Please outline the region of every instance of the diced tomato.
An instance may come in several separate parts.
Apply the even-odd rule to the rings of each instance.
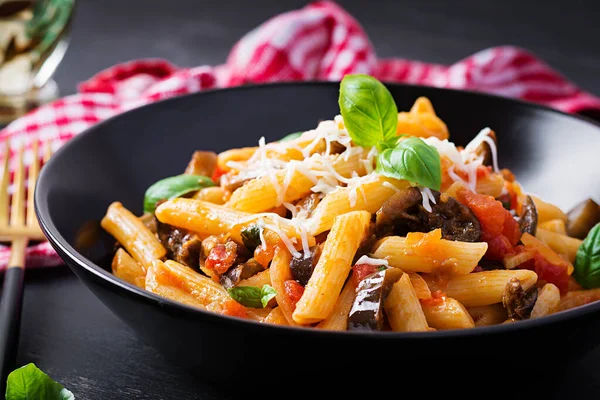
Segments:
[[[241,304],[234,300],[227,300],[223,305],[222,314],[235,317],[246,318],[247,316],[247,311],[245,307]]]
[[[379,267],[380,266],[368,264],[359,264],[352,267],[354,275],[356,279],[355,281],[357,285],[367,276],[375,272],[376,272]]]
[[[535,271],[535,258],[532,258],[516,266],[515,269],[526,269],[530,270]],[[522,245],[518,245],[514,247],[514,254],[519,254],[525,252],[531,252],[532,250]]]
[[[505,180],[510,182],[514,182],[516,179],[515,175],[509,169],[505,168],[500,171],[502,175]]]
[[[446,296],[444,292],[440,290],[437,290],[431,293],[432,297],[428,299],[422,299],[420,300],[422,304],[430,306],[438,306],[443,304],[446,298]]]
[[[505,218],[502,233],[502,235],[506,237],[509,241],[513,247],[517,245],[519,241],[521,236],[521,232],[519,226],[517,222],[509,212]]]
[[[478,166],[476,171],[476,175],[478,179],[484,178],[490,175],[492,171],[492,167],[491,166],[487,166],[481,165],[479,166]]]
[[[284,283],[284,287],[286,295],[288,296],[292,304],[295,306],[302,296],[304,292],[305,288],[300,283],[295,280],[286,280]]]
[[[269,264],[274,257],[275,250],[274,247],[275,246],[267,245],[265,250],[261,244],[255,248],[254,255],[255,260],[265,268],[267,268]]]
[[[228,242],[225,244],[218,244],[210,251],[209,255],[206,260],[205,265],[209,270],[212,270],[219,275],[225,273],[233,264],[237,256],[237,246],[232,242]]]
[[[465,188],[463,188],[457,192],[457,197],[460,202],[470,208],[479,220],[482,230],[482,239],[488,243],[488,250],[485,255],[486,259],[496,260],[500,260],[507,254],[514,254],[513,248],[519,241],[521,235],[518,224],[514,219],[508,210],[503,207],[502,203],[491,196],[474,193]]]
[[[534,256],[535,264],[535,268],[534,270],[538,276],[538,281],[544,281],[556,285],[563,294],[567,292],[569,285],[569,279],[568,270],[566,265],[556,265],[551,263],[539,253]]]
[[[212,179],[215,183],[218,183],[222,175],[226,173],[217,166],[213,172]]]

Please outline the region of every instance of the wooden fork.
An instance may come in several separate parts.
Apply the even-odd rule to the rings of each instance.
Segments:
[[[4,170],[0,187],[0,241],[11,243],[11,253],[5,273],[2,294],[0,300],[0,393],[4,393],[4,389],[7,377],[13,367],[17,351],[23,289],[25,258],[25,251],[30,240],[45,240],[36,218],[34,210],[34,188],[40,169],[40,165],[38,156],[39,144],[37,138],[31,147],[33,155],[26,180],[24,161],[24,146],[21,146],[16,155],[17,161],[13,182],[15,190],[10,201],[8,191],[10,177],[9,168],[10,145],[7,140],[4,162]],[[51,149],[47,141],[44,150],[44,163],[51,154]]]

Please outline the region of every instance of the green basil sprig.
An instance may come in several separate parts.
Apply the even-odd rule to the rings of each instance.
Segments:
[[[206,187],[215,186],[215,184],[209,177],[198,175],[183,174],[163,179],[155,183],[147,189],[144,199],[144,212],[154,213],[156,207],[156,203],[161,200],[168,200],[182,196],[186,194]]]
[[[274,288],[267,284],[266,284],[261,288],[250,286],[238,286],[228,289],[229,295],[235,300],[246,307],[257,308],[262,308],[266,307],[270,300],[276,296],[277,292]]]
[[[425,143],[422,139],[415,137],[409,137],[399,141],[395,147],[386,149],[377,156],[377,163],[376,172],[383,176],[410,181],[435,190],[440,190],[441,182],[441,165],[439,153],[436,148]]]
[[[293,140],[298,138],[304,133],[302,132],[294,132],[296,133],[291,133],[285,136],[278,141],[282,142],[285,142]]]
[[[346,129],[354,142],[358,145],[364,147],[370,147],[387,140],[393,139],[397,135],[398,113],[397,108],[394,100],[387,88],[379,81],[372,76],[360,74],[345,75],[341,83],[338,101]]]
[[[26,400],[30,399],[49,400],[74,400],[75,398],[72,392],[66,389],[60,384],[54,381],[46,374],[38,368],[32,362],[11,372],[8,376],[6,390],[6,400]]]
[[[590,231],[577,251],[574,266],[573,275],[577,282],[587,289],[596,288],[600,288],[600,223],[597,223]]]
[[[441,163],[439,154],[436,148],[425,143],[422,139],[415,137],[402,138],[397,135],[398,111],[393,97],[384,85],[372,76],[358,74],[356,75],[346,75],[342,80],[340,87],[339,101],[340,111],[349,135],[354,143],[363,147],[377,146],[378,151],[376,172],[381,175],[393,178],[406,180],[432,189],[439,190],[441,185]]]

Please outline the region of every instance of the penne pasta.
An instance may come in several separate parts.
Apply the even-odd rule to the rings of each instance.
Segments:
[[[280,307],[279,306],[274,308],[269,312],[269,314],[264,318],[263,322],[283,326],[288,325],[288,322],[283,313]]]
[[[346,283],[339,297],[331,314],[317,325],[317,328],[321,329],[339,331],[344,331],[347,329],[348,321],[348,317],[354,301],[356,297],[356,289],[353,276]]]
[[[507,284],[513,278],[517,278],[520,282],[523,289],[527,290],[537,282],[537,274],[529,270],[491,270],[464,275],[456,276],[449,280],[445,291],[448,296],[454,298],[467,307],[481,306],[500,303]]]
[[[414,290],[419,300],[430,299],[432,296],[431,291],[427,283],[421,275],[417,273],[411,272],[406,273],[409,277]]]
[[[539,291],[537,299],[535,304],[531,312],[530,318],[539,318],[552,313],[555,311],[559,304],[561,299],[560,292],[558,288],[554,285],[549,283],[543,286]]]
[[[538,223],[538,228],[541,228],[549,231],[554,232],[565,235],[567,234],[566,225],[564,220],[560,219],[552,219],[539,224]]]
[[[239,281],[236,286],[252,286],[262,288],[266,284],[272,286],[269,268],[265,270],[261,271],[254,275],[248,278]]]
[[[228,200],[231,194],[230,192],[221,187],[217,186],[213,186],[211,187],[207,187],[200,190],[193,196],[194,199],[199,200],[205,201],[216,204],[221,205],[225,204]]]
[[[403,274],[401,278],[393,285],[384,305],[385,311],[392,330],[402,332],[408,332],[427,331],[429,327],[419,300],[411,282],[411,278],[407,274]]]
[[[390,266],[402,269],[405,272],[421,272],[428,273],[437,270],[443,270],[455,274],[467,274],[474,270],[487,250],[487,242],[463,242],[438,239],[432,236],[424,236],[412,232],[408,237],[422,237],[421,241],[412,242],[403,237],[389,236],[378,241],[374,246],[373,257],[387,260]],[[435,235],[433,232],[426,235]]]
[[[113,258],[111,266],[113,274],[129,283],[133,284],[141,288],[145,288],[146,270],[139,264],[125,251],[121,248],[119,248]]]
[[[166,256],[166,250],[153,233],[148,229],[144,223],[123,206],[120,202],[113,202],[108,208],[107,212],[101,221],[101,226],[119,242],[136,261],[146,268],[150,266],[154,260],[161,259]]]
[[[328,155],[316,157],[316,155],[301,162],[291,169],[281,170],[251,180],[234,192],[227,204],[232,209],[253,213],[262,212],[278,206],[283,202],[292,202],[300,199],[311,193],[311,188],[317,183],[319,176],[325,173],[331,173],[325,166],[330,164],[333,171],[345,178],[350,178],[354,172],[362,176],[365,172],[365,167],[360,161],[359,154],[345,159],[345,157]]]
[[[496,198],[502,195],[504,188],[505,181],[502,175],[498,173],[492,173],[480,179],[477,179],[476,186],[476,193],[482,194],[489,195]]]
[[[460,329],[471,328],[476,325],[464,305],[455,299],[448,297],[443,297],[438,301],[425,301],[421,302],[422,309],[429,326],[438,330]]]
[[[491,325],[500,324],[507,320],[508,316],[505,307],[499,303],[494,304],[481,306],[470,307],[467,309],[469,313],[473,319],[475,326],[487,326]]]
[[[357,210],[363,210],[373,214],[381,207],[384,202],[399,190],[409,187],[408,182],[384,177],[380,176],[376,176],[372,181],[363,183],[360,186],[340,188],[326,195],[324,199],[318,205],[309,221],[309,231],[312,235],[316,235],[331,229],[334,220],[336,216]],[[354,192],[354,196],[350,195]]]
[[[276,290],[277,294],[276,296],[277,304],[289,325],[298,325],[292,317],[295,307],[285,290],[285,282],[293,278],[290,269],[291,255],[284,249],[278,248],[272,261],[269,270],[268,269],[272,287]]]
[[[559,219],[565,222],[567,221],[567,215],[558,207],[550,203],[546,202],[542,200],[537,196],[531,195],[531,197],[534,202],[537,211],[538,217],[538,223],[541,224],[545,222],[550,220]]]
[[[582,243],[582,240],[567,236],[567,235],[555,232],[538,227],[535,236],[558,254],[565,256],[569,262],[574,263],[577,251]]]
[[[303,294],[297,304],[293,316],[294,321],[300,324],[308,324],[320,321],[330,316],[334,308],[344,283],[350,271],[351,264],[356,251],[366,235],[372,215],[364,211],[355,211],[338,216],[328,236],[318,262],[306,286]]]
[[[594,302],[600,300],[600,287],[595,289],[579,290],[572,291],[561,297],[560,301],[555,311],[562,311],[570,309]]]

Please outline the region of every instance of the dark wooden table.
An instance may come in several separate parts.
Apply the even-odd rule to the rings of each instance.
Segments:
[[[471,0],[458,2],[422,1],[412,4],[382,0],[378,2],[343,1],[339,2],[362,23],[373,42],[380,57],[401,57],[441,63],[450,63],[488,46],[512,44],[530,49],[585,89],[600,95],[600,61],[598,17],[600,4],[597,0],[548,2],[543,7],[524,0],[492,1]],[[48,270],[27,272],[22,332],[18,360],[19,366],[32,361],[67,387],[80,399],[218,399],[228,395],[226,391],[209,387],[165,360],[152,348],[144,343],[93,296],[65,266]],[[56,79],[63,94],[74,93],[78,82],[115,63],[141,57],[162,57],[182,66],[222,63],[236,40],[265,19],[280,12],[302,6],[306,2],[296,1],[105,0],[80,0],[75,20],[71,45],[56,75]],[[600,348],[570,367],[563,381],[556,382],[555,398],[593,399],[600,393]],[[510,387],[509,377],[499,378],[498,390]],[[475,374],[478,366],[470,366],[468,370]]]

